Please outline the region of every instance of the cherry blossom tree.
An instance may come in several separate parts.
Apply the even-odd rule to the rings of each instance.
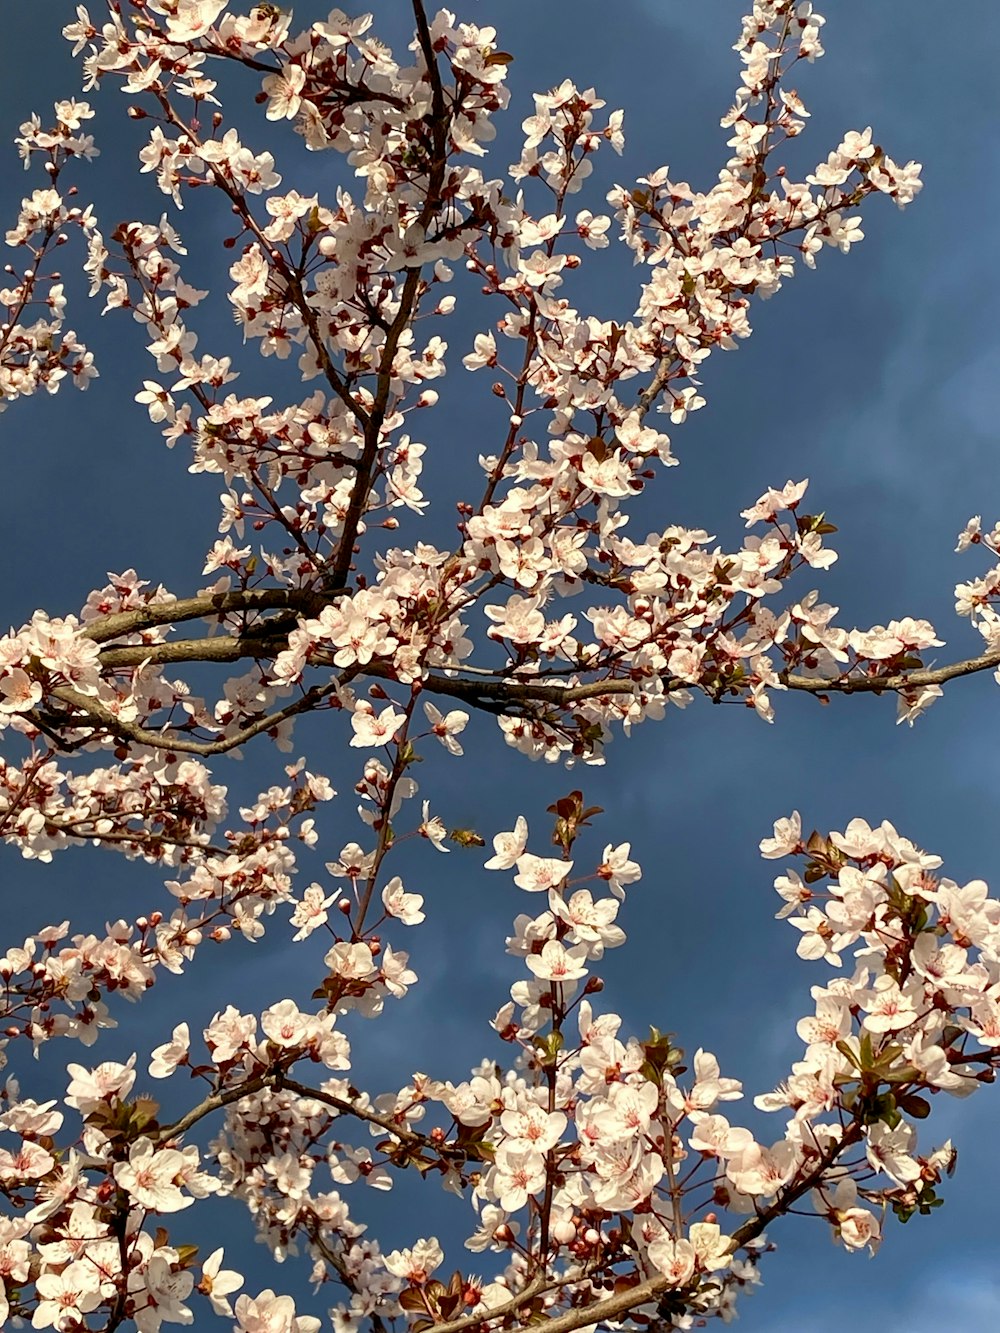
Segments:
[[[204,559],[205,586],[167,590],[128,570],[93,591],[75,616],[36,615],[0,640],[0,828],[7,843],[43,863],[70,846],[98,847],[161,869],[166,893],[100,936],[46,924],[2,955],[5,1081],[0,1107],[0,1318],[44,1329],[156,1329],[217,1315],[241,1333],[319,1329],[274,1279],[265,1288],[190,1244],[180,1213],[212,1194],[247,1208],[272,1255],[309,1254],[318,1305],[340,1333],[688,1326],[709,1315],[730,1316],[788,1215],[812,1210],[848,1250],[876,1250],[885,1225],[933,1210],[955,1152],[919,1130],[937,1099],[974,1092],[1000,1064],[1000,900],[938,874],[942,862],[886,823],[811,834],[793,813],[761,844],[801,957],[826,968],[796,1029],[803,1051],[779,1088],[755,1090],[776,1129],[763,1140],[731,1119],[743,1089],[704,1048],[687,1055],[667,1033],[629,1033],[603,995],[602,956],[625,943],[618,910],[641,873],[624,829],[597,853],[588,842],[601,811],[575,787],[547,811],[526,811],[513,829],[454,828],[414,779],[420,758],[437,745],[458,765],[473,714],[495,718],[497,745],[584,772],[598,792],[606,741],[702,697],[748,706],[769,724],[784,694],[892,694],[910,724],[960,675],[1000,668],[1000,564],[957,588],[957,607],[984,639],[981,655],[930,667],[923,658],[942,641],[924,618],[848,630],[811,586],[836,558],[803,478],[772,485],[746,508],[743,546],[724,551],[705,530],[671,524],[643,535],[629,517],[675,459],[672,431],[702,405],[700,365],[750,335],[750,307],[833,250],[851,251],[870,195],[908,206],[920,189],[920,165],[896,163],[868,130],[850,130],[801,181],[782,162],[809,115],[793,85],[822,54],[823,19],[807,1],[756,0],[735,40],[739,71],[725,160],[707,189],[673,181],[664,167],[598,196],[587,187],[595,156],[622,151],[623,115],[570,81],[535,97],[518,160],[506,169],[489,154],[512,60],[494,31],[412,1],[412,42],[394,53],[370,16],[332,12],[299,32],[275,4],[228,10],[223,0],[113,0],[65,26],[89,100],[116,86],[146,134],[140,162],[164,196],[162,216],[107,228],[80,196],[95,156],[92,101],[70,98],[23,122],[17,142],[32,182],[11,228],[0,352],[2,401],[85,388],[100,368],[66,320],[65,258],[77,245],[98,307],[144,333],[153,365],[135,397],[190,471],[220,479],[220,521]],[[406,842],[473,857],[532,895],[505,945],[523,971],[493,1019],[483,1062],[456,1084],[447,1070],[416,1073],[403,1088],[359,1090],[350,1076],[358,1024],[420,1000],[403,937],[434,917],[407,881]],[[129,1060],[101,1060],[101,1039],[152,986],[176,986],[198,953],[289,928],[315,991],[311,1008],[285,998],[244,1014],[225,1000],[205,1030],[135,1031]],[[453,375],[474,375],[484,399],[479,487],[436,499],[458,510],[458,536],[441,535],[421,483],[448,356]],[[232,220],[218,281],[238,326],[237,347],[199,348],[199,307],[210,295],[185,280],[184,199],[197,189]],[[467,1251],[448,1255],[420,1218],[408,1247],[385,1252],[357,1219],[355,1195],[412,1172],[443,1187],[440,1230],[462,1226]],[[223,110],[222,91],[250,86],[263,115],[327,163],[322,190],[300,192]],[[632,250],[635,281],[614,321],[572,306],[568,276],[615,243]],[[354,787],[358,833],[308,886],[296,872],[321,841],[324,805]],[[278,750],[272,782],[253,803],[231,811],[216,757]],[[30,1056],[52,1041],[71,1043],[59,1097],[32,1098]],[[475,339],[451,352],[442,332],[459,303],[478,311]],[[135,1084],[138,1077],[183,1084],[186,1110],[175,1117]],[[958,544],[1000,555],[1000,534],[971,519]],[[264,360],[237,390],[241,340]]]

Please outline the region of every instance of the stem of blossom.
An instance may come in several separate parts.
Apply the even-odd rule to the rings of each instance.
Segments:
[[[530,299],[530,312],[525,337],[525,346],[521,370],[517,379],[517,389],[507,436],[496,463],[490,474],[484,494],[476,513],[482,514],[487,505],[491,503],[496,488],[503,476],[504,468],[516,444],[517,436],[524,414],[524,399],[531,365],[537,346],[537,332],[538,306],[537,299],[532,292]],[[555,212],[556,217],[562,217],[565,195],[565,185],[558,195]],[[554,253],[557,236],[553,235],[545,244],[544,251],[550,259]]]
[[[682,1191],[678,1183],[674,1158],[674,1136],[676,1126],[670,1118],[666,1116],[667,1136],[667,1141],[664,1146],[664,1153],[663,1160],[668,1182],[668,1187],[671,1198],[673,1220],[676,1240],[683,1238],[684,1230],[682,1199]]]
[[[490,1323],[494,1320],[517,1312],[537,1296],[560,1288],[563,1284],[559,1282],[547,1282],[543,1276],[538,1276],[528,1283],[521,1292],[509,1300],[478,1314],[472,1314],[438,1324],[433,1325],[433,1333],[463,1333],[466,1329]]]
[[[322,1256],[337,1274],[343,1284],[348,1290],[365,1296],[366,1304],[368,1303],[367,1293],[363,1293],[356,1278],[350,1271],[342,1256],[332,1249],[320,1232],[320,1226],[318,1220],[312,1225],[307,1224],[305,1229],[312,1243]],[[385,1323],[376,1311],[371,1311],[366,1316],[370,1323],[373,1333],[385,1333]]]
[[[310,331],[311,339],[328,383],[363,428],[367,426],[368,415],[337,371],[319,334],[315,315],[304,294],[300,279],[287,264],[281,254],[265,237],[262,229],[248,208],[243,193],[230,183],[217,165],[209,161],[207,165],[215,184],[229,199],[245,227],[258,241],[281,275],[297,309]],[[163,93],[155,93],[156,98],[169,122],[198,148],[200,141],[193,128],[179,116]]]
[[[382,347],[373,406],[364,427],[365,443],[344,521],[344,529],[328,574],[327,586],[336,590],[345,587],[348,578],[359,527],[370,493],[372,474],[381,441],[381,430],[387,413],[395,356],[404,332],[410,327],[415,316],[423,266],[407,268],[399,306]],[[425,201],[415,224],[425,232],[430,221],[442,206],[441,195],[447,158],[450,121],[436,56],[434,52],[422,0],[412,0],[418,36],[432,92],[430,127],[432,143]]]
[[[5,834],[13,818],[23,806],[30,793],[35,775],[53,756],[54,751],[50,748],[43,751],[34,759],[27,764],[22,772],[22,782],[16,796],[6,807],[0,817],[0,837]]]
[[[525,347],[521,371],[517,380],[517,390],[511,414],[512,419],[508,429],[508,434],[496,463],[490,475],[477,511],[480,515],[492,501],[496,488],[503,476],[505,466],[515,446],[521,420],[524,415],[524,401],[527,379],[537,342],[536,324],[538,313],[536,300],[532,300],[528,326],[525,337]],[[549,255],[551,255],[553,242],[549,242]],[[514,424],[514,418],[518,418],[518,424]]]
[[[360,938],[366,914],[373,895],[381,864],[390,847],[391,829],[390,813],[396,788],[407,767],[406,755],[408,730],[417,700],[417,693],[413,692],[405,710],[405,720],[401,725],[395,741],[396,751],[393,765],[382,802],[382,822],[378,836],[378,841],[373,862],[358,908],[357,917],[352,929],[355,941]]]
[[[350,1101],[283,1076],[281,1082],[282,1087],[298,1093],[305,1098],[315,1100],[331,1107],[343,1115],[349,1115],[383,1130],[389,1135],[411,1148],[425,1150],[438,1159],[447,1160],[453,1157],[462,1162],[468,1162],[470,1155],[468,1147],[449,1148],[446,1143],[437,1144],[427,1135],[398,1124],[392,1119],[357,1105]]]
[[[312,687],[296,702],[261,718],[225,739],[212,742],[197,742],[177,735],[154,731],[121,720],[96,700],[63,686],[50,692],[53,696],[71,704],[95,721],[90,724],[77,718],[63,719],[63,725],[76,728],[92,725],[94,731],[105,727],[112,737],[125,739],[159,750],[169,750],[205,756],[226,753],[263,732],[269,731],[288,718],[314,710],[323,700],[336,693],[341,686],[339,679],[326,685]]]
[[[260,1091],[276,1082],[277,1076],[272,1069],[263,1074],[252,1076],[236,1086],[211,1094],[173,1123],[162,1127],[153,1135],[147,1136],[157,1143],[165,1143],[181,1136],[196,1123],[218,1110],[241,1100]]]
[[[864,1137],[863,1128],[856,1118],[846,1129],[842,1138],[828,1149],[814,1168],[801,1182],[780,1192],[771,1205],[758,1214],[755,1219],[744,1224],[732,1234],[738,1248],[761,1235],[770,1223],[785,1212],[786,1208],[814,1188],[828,1169],[833,1165],[843,1152],[862,1141]]]
[[[300,552],[310,565],[319,565],[319,559],[316,552],[309,546],[296,526],[286,518],[272,490],[260,476],[258,468],[252,467],[253,484],[264,498],[273,517],[285,530]]]

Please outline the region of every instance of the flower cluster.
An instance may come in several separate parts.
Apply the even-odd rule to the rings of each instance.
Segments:
[[[399,1091],[368,1098],[342,1075],[352,1067],[343,1014],[378,1015],[385,992],[401,996],[414,979],[405,962],[368,929],[362,942],[334,934],[318,1013],[282,999],[256,1017],[227,1006],[202,1032],[205,1056],[196,1056],[186,1022],[150,1055],[149,1075],[162,1081],[185,1069],[212,1085],[205,1099],[174,1124],[160,1123],[158,1103],[134,1092],[136,1062],[72,1065],[64,1104],[84,1121],[76,1145],[62,1157],[52,1151],[65,1111],[23,1098],[10,1080],[0,1128],[19,1137],[18,1150],[0,1152],[0,1178],[17,1192],[21,1214],[6,1224],[6,1272],[21,1289],[34,1251],[35,1327],[56,1323],[60,1309],[87,1314],[119,1294],[127,1273],[127,1309],[140,1330],[185,1320],[195,1284],[193,1252],[150,1240],[142,1219],[181,1212],[210,1192],[243,1199],[277,1258],[307,1247],[320,1283],[331,1265],[352,1294],[330,1316],[352,1326],[368,1314],[389,1321],[416,1314],[445,1325],[462,1307],[487,1319],[539,1291],[544,1310],[584,1307],[597,1319],[619,1310],[608,1290],[629,1289],[631,1313],[687,1328],[690,1314],[727,1314],[742,1288],[755,1282],[768,1224],[805,1199],[848,1249],[877,1248],[886,1211],[904,1218],[937,1206],[936,1188],[955,1160],[953,1148],[921,1149],[916,1128],[941,1092],[963,1097],[994,1078],[1000,1055],[1000,904],[979,880],[963,886],[933,873],[941,864],[892,828],[853,820],[843,833],[803,835],[798,814],[777,823],[761,854],[805,857],[804,877],[790,870],[775,881],[803,957],[841,966],[843,952],[854,949],[852,968],[811,990],[816,1009],[797,1023],[804,1050],[785,1083],[755,1100],[759,1109],[788,1115],[781,1136],[769,1143],[722,1112],[743,1093],[710,1053],[698,1049],[687,1069],[683,1053],[666,1034],[626,1037],[618,1014],[595,1012],[590,997],[604,988],[595,966],[626,937],[615,921],[627,888],[642,877],[627,844],[606,847],[592,876],[574,877],[573,841],[592,815],[576,791],[558,804],[560,858],[530,853],[527,820],[496,837],[487,869],[512,871],[522,892],[545,895],[545,911],[518,917],[506,947],[525,967],[492,1026],[513,1055],[509,1069],[487,1060],[459,1084],[418,1073]],[[505,1267],[490,1283],[458,1272],[448,1291],[431,1277],[444,1257],[434,1238],[386,1255],[351,1216],[345,1190],[356,1183],[389,1190],[398,1171],[414,1167],[472,1202],[477,1218],[467,1248],[505,1255]],[[241,1278],[221,1270],[218,1250],[204,1262],[198,1288],[222,1314]],[[384,915],[413,926],[422,919],[421,900],[394,881],[383,890]],[[221,1107],[229,1109],[208,1157],[181,1143],[183,1132]],[[123,1234],[111,1227],[102,1180],[113,1181],[128,1208]],[[330,871],[358,880],[357,848],[348,847]],[[301,1082],[295,1066],[305,1061],[331,1072],[318,1086]],[[351,1143],[350,1125],[369,1140]]]
[[[45,131],[37,114],[22,124],[16,141],[26,169],[36,157],[44,157],[49,183],[23,199],[16,224],[5,233],[7,246],[28,251],[25,268],[7,264],[3,271],[12,284],[0,289],[0,305],[4,312],[0,332],[0,412],[11,401],[44,390],[54,394],[67,377],[83,390],[98,373],[92,354],[65,325],[67,298],[59,272],[45,270],[52,252],[69,241],[68,229],[77,228],[92,238],[97,224],[92,209],[66,203],[77,192],[74,186],[60,194],[60,177],[67,163],[74,158],[92,159],[98,155],[92,136],[84,132],[83,123],[95,115],[89,103],[70,99],[55,104],[55,124]]]

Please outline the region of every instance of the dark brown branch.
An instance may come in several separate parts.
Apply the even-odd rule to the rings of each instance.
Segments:
[[[337,590],[346,584],[351,566],[354,546],[370,493],[373,471],[381,442],[381,430],[387,414],[396,353],[403,335],[413,322],[421,279],[420,265],[407,269],[397,312],[389,328],[381,351],[373,406],[364,425],[364,445],[344,522],[344,528],[329,574],[329,586]],[[422,1],[412,0],[418,36],[432,92],[432,109],[428,119],[431,139],[431,152],[425,201],[415,224],[426,234],[427,225],[442,206],[441,198],[448,153],[449,118],[439,70]]]
[[[349,680],[362,676],[392,681],[395,675],[389,662],[371,662],[363,668],[354,667],[325,685],[311,687],[300,699],[247,725],[236,734],[216,741],[198,741],[174,732],[158,731],[123,722],[94,699],[63,686],[50,694],[84,713],[84,717],[61,717],[40,711],[27,715],[48,735],[57,735],[60,727],[74,729],[90,725],[142,745],[205,756],[226,753],[288,718],[311,711]],[[539,716],[538,710],[563,710],[587,700],[630,695],[643,690],[644,680],[600,679],[574,685],[522,680],[486,673],[477,677],[453,677],[429,672],[421,684],[428,693],[454,698],[483,712],[501,716],[516,710]],[[177,662],[231,662],[246,658],[271,661],[287,643],[287,634],[299,621],[292,615],[263,622],[255,634],[103,649],[100,662],[111,669]],[[1000,667],[1000,649],[940,667],[882,676],[805,677],[782,671],[778,677],[787,689],[812,694],[903,693]],[[133,631],[150,617],[159,622],[209,616],[208,605],[221,599],[193,599],[119,614],[91,627],[90,637],[100,642],[107,637]],[[660,682],[666,694],[694,688],[689,682],[668,676]],[[296,597],[315,610],[329,603],[326,597],[303,591]],[[326,665],[323,655],[316,655],[312,665]],[[717,700],[729,687],[709,692]],[[262,597],[279,596],[279,590],[267,590]],[[222,601],[247,595],[223,594]]]
[[[64,724],[67,728],[105,730],[113,737],[160,750],[167,750],[204,756],[223,754],[236,748],[252,738],[277,726],[286,719],[311,711],[340,688],[340,680],[335,680],[325,685],[312,687],[299,699],[283,708],[260,718],[228,737],[209,742],[197,741],[173,732],[156,731],[123,721],[96,700],[67,688],[59,688],[50,693],[80,710],[85,717],[67,717]]]
[[[195,619],[217,617],[245,611],[284,610],[294,609],[305,614],[318,613],[331,599],[308,589],[265,588],[229,591],[224,593],[210,593],[169,602],[153,602],[143,607],[106,616],[82,628],[79,634],[82,638],[101,643],[158,626]]]

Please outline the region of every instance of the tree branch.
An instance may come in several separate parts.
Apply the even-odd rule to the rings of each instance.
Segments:
[[[796,676],[780,672],[779,677],[789,688],[813,693],[828,692],[852,693],[863,692],[899,692],[923,687],[943,684],[950,680],[973,674],[1000,666],[1000,649],[995,649],[975,657],[966,659],[938,668],[923,669],[886,676],[862,677],[843,676],[829,679]]]
[[[209,593],[168,602],[153,602],[144,607],[112,614],[83,627],[79,632],[81,638],[100,643],[162,625],[215,616],[221,618],[229,614],[242,611],[286,610],[293,609],[307,614],[321,610],[331,599],[330,595],[323,595],[309,589],[268,588],[238,590],[221,593]]]

